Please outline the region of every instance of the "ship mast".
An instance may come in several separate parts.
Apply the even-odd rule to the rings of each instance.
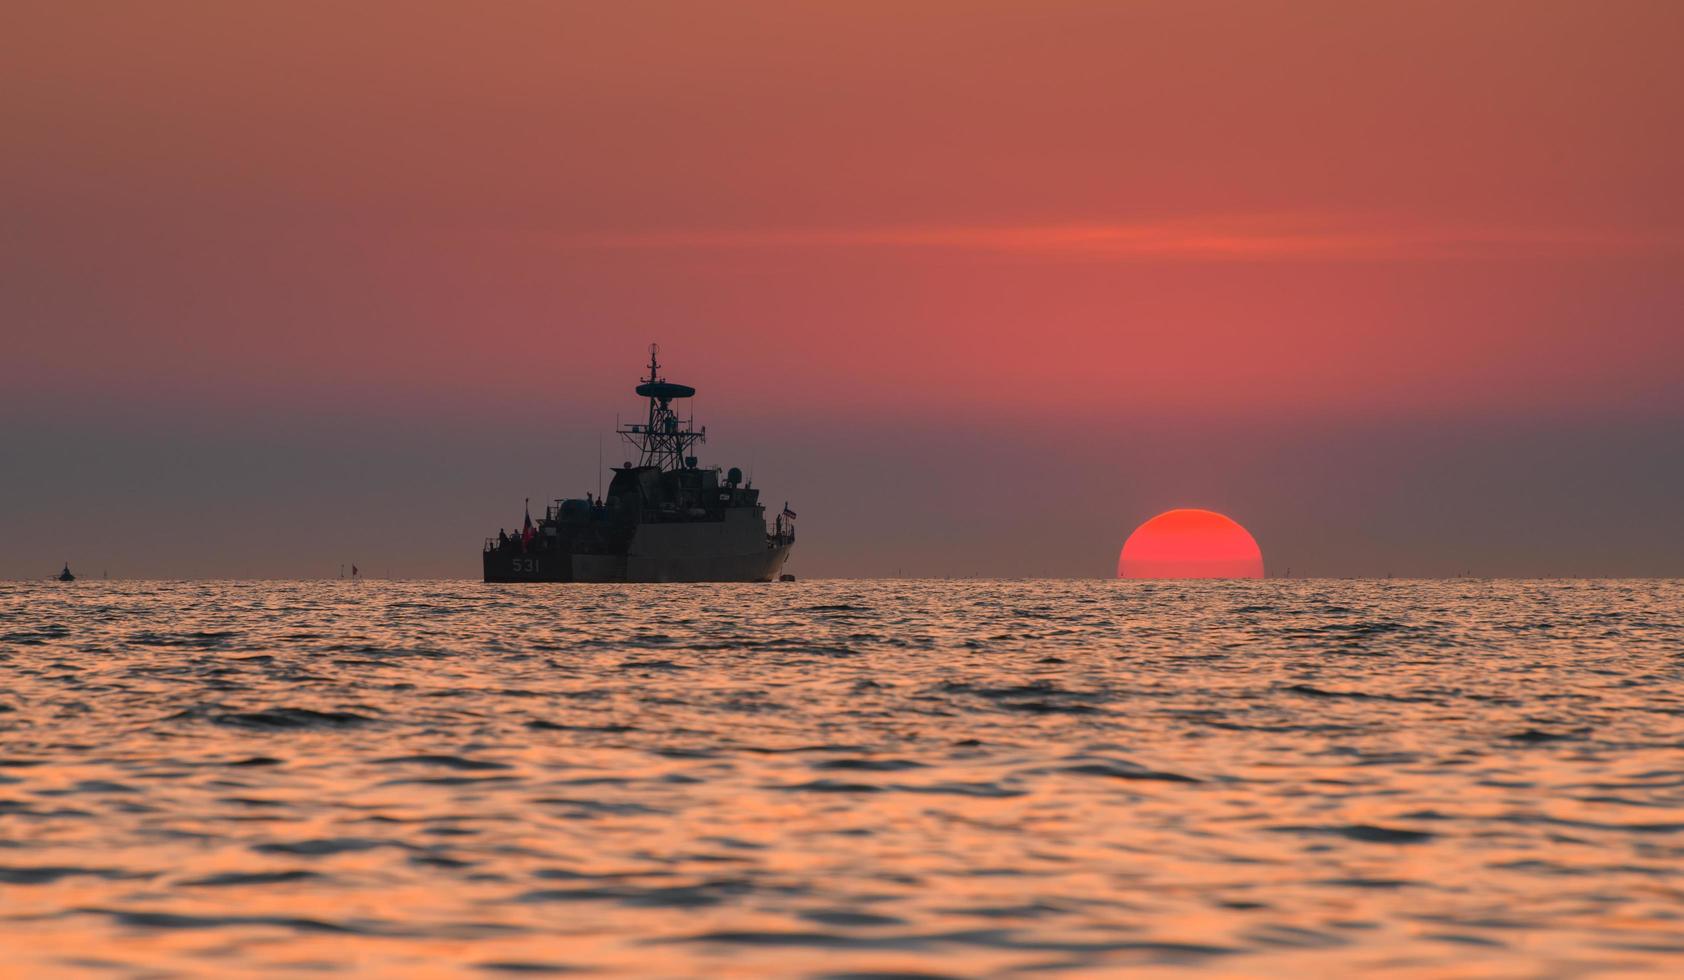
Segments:
[[[632,446],[638,450],[638,465],[656,467],[663,470],[674,470],[695,465],[695,457],[689,454],[697,442],[705,442],[706,429],[692,429],[693,418],[681,418],[671,406],[673,399],[694,397],[694,387],[668,382],[659,373],[658,344],[650,343],[649,375],[636,387],[636,393],[648,399],[647,423],[630,425],[616,430]]]

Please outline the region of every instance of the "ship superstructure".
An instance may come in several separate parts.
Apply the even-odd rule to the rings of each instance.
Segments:
[[[660,373],[658,345],[650,344],[649,373],[634,390],[649,403],[645,420],[616,430],[635,452],[635,460],[613,468],[613,478],[603,496],[555,500],[535,522],[528,509],[520,529],[512,534],[505,530],[487,540],[482,554],[486,582],[661,582],[768,581],[778,577],[794,544],[794,512],[785,504],[769,529],[758,490],[745,481],[739,468],[700,467],[694,447],[706,441],[706,428],[693,428],[693,418],[680,416],[673,402],[694,397],[695,388],[666,380]]]

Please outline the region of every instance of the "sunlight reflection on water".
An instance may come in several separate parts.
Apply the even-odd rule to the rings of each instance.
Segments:
[[[1136,967],[1211,973],[1548,973],[1665,968],[1684,952],[1684,587],[1676,582],[846,582],[718,586],[487,586],[476,583],[100,583],[0,585],[0,956],[16,974],[519,976],[582,970],[650,976],[998,975]]]

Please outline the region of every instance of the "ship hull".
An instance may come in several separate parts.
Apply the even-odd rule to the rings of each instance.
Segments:
[[[502,583],[537,582],[639,582],[662,583],[702,582],[762,582],[776,580],[794,547],[792,542],[741,554],[633,554],[620,555],[484,552],[484,581]]]
[[[685,554],[632,554],[624,556],[575,555],[572,562],[573,580],[585,582],[744,582],[771,581],[777,578],[788,558],[792,544],[766,548],[754,553],[729,555]]]

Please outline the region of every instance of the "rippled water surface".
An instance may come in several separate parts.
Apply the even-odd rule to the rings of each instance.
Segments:
[[[19,976],[522,976],[581,971],[642,976],[1086,975],[1133,967],[1169,973],[1555,975],[1677,970],[1684,961],[1684,584],[1676,582],[877,582],[708,586],[488,586],[475,583],[0,583],[0,971]]]

